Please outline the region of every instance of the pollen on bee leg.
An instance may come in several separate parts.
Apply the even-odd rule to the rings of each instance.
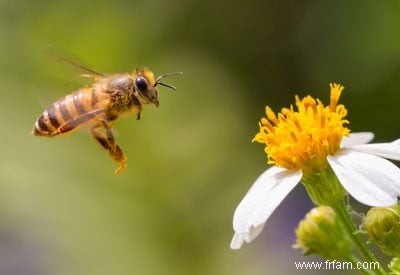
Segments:
[[[115,169],[115,175],[117,175],[124,170],[127,166],[126,161],[127,163],[127,159],[123,154],[120,160],[113,159],[121,166]]]
[[[116,168],[115,171],[115,175],[117,175],[125,169],[127,165],[126,166],[126,162],[125,160],[122,162],[120,162],[120,167]]]
[[[116,175],[123,171],[126,167],[127,166],[126,163],[127,159],[124,154],[121,148],[120,148],[117,144],[113,150],[112,149],[111,155],[114,161],[121,165],[117,169],[115,169],[115,173]]]

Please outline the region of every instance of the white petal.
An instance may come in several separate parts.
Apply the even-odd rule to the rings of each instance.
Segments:
[[[396,160],[400,160],[400,144],[399,139],[395,141],[390,143],[376,143],[350,146],[349,149],[355,150],[361,152],[367,153],[379,156],[390,159]]]
[[[231,249],[240,249],[243,243],[245,242],[249,243],[261,233],[263,229],[264,225],[265,224],[262,224],[256,228],[252,228],[251,233],[235,233],[232,239],[230,246]]]
[[[391,143],[399,145],[400,143],[400,139],[398,139],[392,142]]]
[[[375,135],[371,132],[360,132],[356,133],[350,133],[350,136],[348,137],[343,137],[341,143],[340,147],[342,148],[346,148],[353,145],[365,144],[368,143],[373,140],[374,136]]]
[[[238,206],[235,212],[233,220],[233,226],[235,233],[231,243],[231,249],[239,249],[244,242],[250,242],[261,232],[263,225],[277,207],[287,195],[297,184],[301,180],[302,174],[301,170],[297,171],[290,171],[283,168],[279,168],[274,166],[266,170],[255,182]]]
[[[370,206],[381,207],[386,207],[397,203],[397,198],[400,194],[400,169],[392,163],[382,158],[369,154],[348,150],[342,150],[333,156],[328,156],[328,161],[340,182],[349,194],[362,203]]]

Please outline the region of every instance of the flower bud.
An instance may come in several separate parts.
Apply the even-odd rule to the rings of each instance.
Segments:
[[[303,255],[317,254],[327,259],[348,259],[352,252],[351,249],[351,242],[344,229],[337,219],[336,214],[332,208],[328,206],[319,206],[312,209],[299,224],[298,228],[295,231],[297,238],[297,243],[293,245],[293,248],[303,248]]]
[[[371,208],[367,213],[364,223],[366,229],[368,233],[370,239],[378,245],[385,254],[393,256],[400,256],[400,205],[396,205],[386,208]]]
[[[388,264],[389,269],[393,272],[389,274],[400,274],[400,258],[392,258],[392,259],[389,265]]]

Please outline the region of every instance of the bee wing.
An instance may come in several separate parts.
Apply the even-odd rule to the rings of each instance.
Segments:
[[[75,56],[68,52],[54,47],[47,47],[45,51],[46,54],[53,59],[68,65],[79,72],[80,72],[80,76],[88,78],[98,79],[99,78],[105,77],[105,75],[91,68],[85,64]]]

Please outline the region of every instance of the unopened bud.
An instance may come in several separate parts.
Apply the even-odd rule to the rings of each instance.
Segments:
[[[393,205],[395,206],[384,208],[371,208],[367,213],[364,223],[366,229],[368,233],[370,239],[376,243],[381,249],[385,254],[393,256],[400,256],[400,205]]]
[[[333,209],[328,206],[319,206],[312,209],[300,223],[298,227],[295,231],[297,238],[297,243],[292,247],[297,248],[303,248],[303,255],[317,254],[327,259],[347,259],[351,254],[351,241],[342,226],[339,222]]]

